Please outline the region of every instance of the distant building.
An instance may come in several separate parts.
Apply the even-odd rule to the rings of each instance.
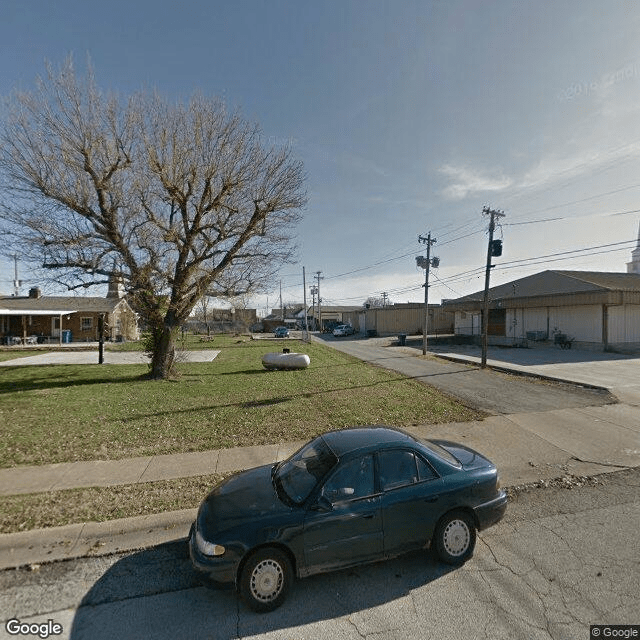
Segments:
[[[357,333],[365,334],[371,332],[380,336],[385,336],[403,333],[410,335],[422,334],[425,320],[425,310],[424,303],[398,303],[382,307],[368,308],[360,307],[349,313],[343,314],[343,321],[351,324]],[[436,304],[429,304],[428,309],[428,334],[433,335],[453,334],[453,313]]]
[[[360,306],[330,306],[320,305],[320,317],[318,317],[318,307],[309,307],[307,311],[307,315],[309,322],[309,326],[314,330],[331,330],[338,325],[349,321],[352,313],[363,308]]]
[[[632,258],[631,262],[627,263],[627,273],[633,273],[640,274],[640,223],[639,225],[637,246],[632,252],[631,256]]]

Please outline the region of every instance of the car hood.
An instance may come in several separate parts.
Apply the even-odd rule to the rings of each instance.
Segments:
[[[464,445],[450,441],[434,440],[434,442],[453,455],[462,465],[465,470],[469,470],[487,467],[494,467],[493,463],[476,451]]]
[[[201,505],[198,519],[200,528],[210,533],[218,532],[238,527],[250,522],[255,524],[256,520],[270,517],[283,512],[288,512],[292,510],[279,499],[273,485],[271,475],[273,465],[267,465],[235,474],[217,485],[210,493]]]

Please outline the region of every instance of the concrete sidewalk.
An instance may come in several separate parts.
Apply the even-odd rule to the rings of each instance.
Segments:
[[[607,404],[599,406],[583,406],[545,411],[493,415],[481,421],[416,426],[406,430],[420,436],[458,440],[485,454],[499,467],[502,486],[515,486],[570,475],[593,475],[640,464],[640,406],[633,404]],[[73,488],[133,484],[239,470],[284,459],[300,446],[301,441],[282,444],[170,455],[151,456],[112,461],[93,461],[0,469],[0,495],[16,495]],[[0,569],[91,555],[101,555],[142,548],[185,537],[195,516],[195,509],[96,523],[84,523],[20,533],[0,535]],[[409,351],[399,352],[405,354],[394,358],[394,370],[404,362],[412,372],[420,359]],[[459,354],[450,354],[450,358],[472,358]]]
[[[24,356],[0,362],[0,366],[6,367],[60,364],[98,364],[98,352],[96,347],[83,350],[79,349],[64,351],[53,351],[30,356]],[[144,351],[112,351],[104,350],[103,355],[104,364],[124,365],[129,364],[149,364],[150,358]],[[221,351],[213,350],[182,351],[179,356],[186,362],[209,362],[214,360]]]

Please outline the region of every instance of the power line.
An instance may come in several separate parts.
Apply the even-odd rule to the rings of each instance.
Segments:
[[[396,256],[385,258],[373,263],[337,274],[325,276],[326,281],[355,274],[364,272],[379,266],[415,255],[416,251],[408,251]],[[574,218],[576,219],[597,216],[606,216],[627,215],[635,213],[640,213],[640,209],[617,212],[612,212],[593,214],[586,214],[582,216],[563,216],[533,220],[529,221],[506,223],[500,226],[514,226],[564,220],[568,218]],[[594,195],[588,198],[529,212],[520,216],[521,217],[534,213],[547,211],[582,202],[600,197],[609,195],[633,188],[640,187],[640,183],[608,192]],[[440,243],[440,247],[448,245],[484,232],[484,227],[471,232]],[[448,232],[449,235],[478,222],[476,218]],[[446,231],[444,235],[448,235]]]
[[[538,261],[532,264],[538,264],[542,259],[555,258],[559,256],[569,256],[561,259],[571,259],[583,257],[582,255],[569,255],[573,254],[595,255],[601,253],[606,253],[606,251],[600,251],[593,253],[584,253],[599,249],[607,249],[613,247],[619,247],[619,250],[626,250],[637,242],[637,239],[633,239],[614,243],[599,245],[561,252],[530,257],[506,262],[496,266],[497,269],[514,268],[517,266],[529,266],[523,263],[528,263],[532,261]],[[455,274],[448,279],[449,282],[457,280],[459,278],[464,279],[463,276],[472,275],[483,271],[485,267],[479,267],[475,269]]]

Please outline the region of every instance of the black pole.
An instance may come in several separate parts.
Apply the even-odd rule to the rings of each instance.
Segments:
[[[99,345],[99,358],[98,363],[103,365],[104,361],[104,325],[105,323],[104,314],[100,314],[98,320]]]
[[[493,236],[495,228],[495,219],[504,217],[504,213],[500,211],[495,210],[485,207],[482,214],[490,215],[489,232],[489,240],[487,252],[487,258],[485,274],[485,284],[483,300],[482,321],[482,339],[481,362],[481,368],[486,368],[488,345],[489,304],[489,291],[490,275],[492,267],[491,261],[493,254]]]

